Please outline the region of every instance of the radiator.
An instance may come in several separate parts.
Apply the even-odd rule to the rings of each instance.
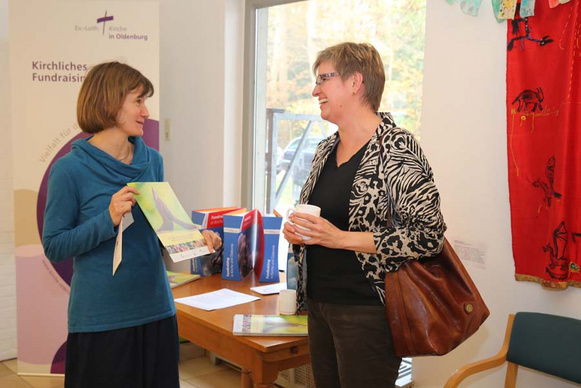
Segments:
[[[285,388],[316,388],[315,385],[310,365],[306,365],[286,370],[279,372],[278,379],[274,382],[277,386]],[[411,369],[411,358],[404,358],[399,369],[399,376],[395,387],[402,388],[412,388]]]

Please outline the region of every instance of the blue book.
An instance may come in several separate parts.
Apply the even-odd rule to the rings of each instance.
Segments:
[[[248,212],[225,214],[223,218],[224,226],[224,253],[222,273],[222,279],[229,280],[241,280],[253,270],[255,262],[259,262],[263,260],[264,250],[264,235],[262,217],[259,210],[255,209]]]
[[[224,238],[223,225],[223,215],[229,213],[241,210],[245,210],[245,208],[235,207],[221,207],[223,208],[218,208],[194,210],[192,212],[192,221],[195,226],[201,231],[206,229],[211,230],[219,234],[222,239]]]
[[[254,269],[255,273],[259,278],[259,282],[280,282],[278,263],[278,250],[282,221],[282,217],[274,215],[266,215],[262,217],[264,236],[264,252],[263,259],[255,262]]]
[[[224,242],[223,221],[223,215],[229,213],[242,210],[245,211],[245,208],[235,207],[224,207],[220,208],[192,210],[192,223],[201,231],[207,229],[219,234]],[[223,264],[222,250],[218,252],[194,258],[190,263],[190,273],[201,275],[202,277],[221,272]]]

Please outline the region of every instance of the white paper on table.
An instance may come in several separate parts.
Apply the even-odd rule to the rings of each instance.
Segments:
[[[263,295],[276,294],[280,292],[280,290],[288,288],[287,287],[286,282],[281,282],[281,283],[265,285],[266,286],[252,287],[249,289],[253,291]]]
[[[254,301],[261,298],[223,288],[219,290],[202,294],[191,296],[175,299],[175,302],[183,304],[208,311],[229,307]]]
[[[120,223],[118,227],[118,234],[116,239],[114,252],[113,263],[113,277],[115,274],[117,269],[121,263],[122,259],[122,235],[124,230],[131,225],[134,221],[133,217],[131,212],[127,212],[121,219]]]

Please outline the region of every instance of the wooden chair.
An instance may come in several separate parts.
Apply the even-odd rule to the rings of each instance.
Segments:
[[[538,313],[520,312],[515,315],[510,313],[509,317],[504,342],[498,354],[492,357],[466,365],[458,369],[447,381],[444,388],[455,388],[466,378],[473,374],[499,366],[506,362],[508,363],[504,388],[514,388],[516,384],[517,371],[519,366],[526,367],[576,383],[581,383],[581,320],[560,316]]]

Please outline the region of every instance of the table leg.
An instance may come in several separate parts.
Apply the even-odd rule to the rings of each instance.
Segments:
[[[241,374],[241,378],[242,382],[241,387],[244,388],[253,388],[253,384],[251,376],[251,371],[243,369],[242,368]]]
[[[251,376],[254,384],[254,388],[270,388],[274,386],[274,382],[278,377],[278,363],[273,363],[265,362],[261,360],[256,360],[252,369]]]
[[[258,384],[259,383],[255,384],[254,388],[272,388],[274,383]]]

